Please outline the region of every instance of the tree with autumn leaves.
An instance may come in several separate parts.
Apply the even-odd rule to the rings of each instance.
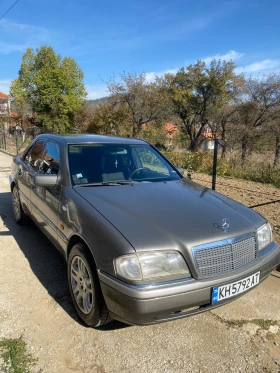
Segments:
[[[271,144],[270,150],[275,146],[275,156],[274,165],[278,163],[280,153],[280,74],[271,74],[255,77],[246,77],[242,74],[236,74],[236,66],[233,61],[214,60],[208,65],[202,61],[198,61],[193,65],[181,68],[174,74],[169,73],[156,78],[154,82],[147,82],[145,73],[122,73],[118,82],[114,80],[108,83],[108,90],[110,94],[107,100],[95,108],[93,118],[94,126],[90,126],[97,132],[106,133],[107,129],[114,128],[114,134],[121,135],[126,133],[133,136],[146,137],[143,128],[152,128],[159,133],[163,123],[170,121],[174,124],[185,139],[191,151],[198,151],[206,128],[212,131],[213,138],[219,138],[222,149],[222,157],[226,156],[228,145],[240,147],[243,164],[255,140],[265,133]]]
[[[229,119],[228,111],[232,111],[228,107],[233,105],[234,101],[240,93],[244,80],[242,76],[235,74],[235,64],[231,61],[213,60],[209,66],[203,61],[199,61],[195,64],[183,67],[173,74],[169,73],[156,78],[154,82],[147,81],[147,76],[144,72],[136,73],[122,73],[118,81],[113,80],[108,83],[108,90],[110,94],[106,102],[102,102],[94,111],[93,120],[94,124],[89,128],[95,128],[102,133],[107,125],[105,120],[111,118],[112,113],[118,113],[118,118],[123,117],[121,122],[115,121],[116,134],[122,134],[122,129],[126,129],[127,134],[136,137],[143,134],[143,128],[153,128],[160,133],[163,123],[170,121],[176,125],[183,137],[189,139],[189,148],[193,151],[197,151],[202,140],[202,135],[207,125],[213,129],[213,135],[217,135],[223,125],[223,138],[226,139],[226,124],[225,117]]]

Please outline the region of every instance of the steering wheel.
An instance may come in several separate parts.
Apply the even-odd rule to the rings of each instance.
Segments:
[[[133,175],[137,172],[141,171],[142,170],[147,170],[151,171],[149,168],[145,167],[140,167],[136,169],[130,174],[129,179],[131,179]]]

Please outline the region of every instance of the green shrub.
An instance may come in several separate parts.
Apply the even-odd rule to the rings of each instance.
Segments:
[[[231,155],[226,158],[221,159],[219,154],[217,165],[217,175],[238,178],[264,183],[269,183],[275,185],[276,187],[280,187],[280,171],[279,167],[273,167],[271,164],[271,158],[267,157],[267,162],[265,162],[261,159],[255,158],[247,160],[245,167],[242,169],[241,159],[235,155]],[[185,169],[192,167],[194,171],[199,172],[206,173],[210,175],[212,174],[213,162],[213,152],[199,152],[193,153],[189,151],[161,151],[176,167],[181,167]]]

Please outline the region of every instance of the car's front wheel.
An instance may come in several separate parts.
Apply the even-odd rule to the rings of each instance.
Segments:
[[[109,322],[111,319],[102,294],[95,265],[92,257],[85,245],[81,243],[77,243],[73,247],[69,255],[67,269],[68,267],[68,280],[71,296],[77,313],[84,323],[92,327],[97,327]]]
[[[26,223],[28,219],[27,215],[24,212],[21,205],[19,193],[17,186],[14,186],[12,192],[12,201],[14,220],[15,218],[16,223],[21,224]]]

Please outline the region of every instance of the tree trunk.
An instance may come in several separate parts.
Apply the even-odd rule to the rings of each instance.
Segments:
[[[190,145],[190,150],[193,152],[197,152],[199,149],[199,145],[198,138],[195,138],[191,140]]]
[[[273,162],[274,167],[278,164],[280,152],[280,136],[278,135],[276,136],[275,149],[275,153],[274,164]]]
[[[246,135],[245,133],[242,138],[242,142],[241,143],[242,147],[241,154],[242,167],[244,170],[246,158],[247,154],[248,140],[247,136]]]
[[[227,143],[225,142],[223,142],[222,146],[222,150],[221,157],[222,159],[226,158],[227,148]]]
[[[138,128],[137,123],[134,123],[133,126],[132,136],[133,138],[137,136],[138,130]]]

